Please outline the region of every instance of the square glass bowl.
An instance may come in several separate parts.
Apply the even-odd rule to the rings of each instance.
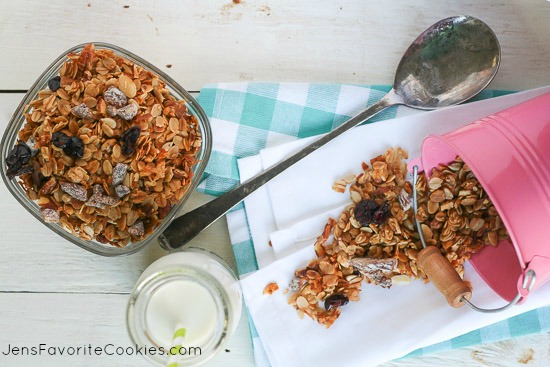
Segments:
[[[115,256],[135,253],[152,242],[163,232],[186,202],[191,193],[196,187],[203,173],[209,158],[212,144],[212,134],[208,119],[204,111],[193,97],[183,88],[170,77],[153,65],[133,53],[114,45],[92,41],[96,50],[103,49],[110,50],[117,55],[127,59],[153,73],[166,84],[166,89],[178,100],[182,100],[186,102],[188,113],[196,117],[202,137],[202,145],[196,157],[197,162],[192,168],[194,175],[182,198],[170,210],[153,232],[140,241],[128,243],[125,247],[117,247],[110,244],[104,244],[94,240],[85,240],[69,232],[56,223],[48,223],[44,221],[40,213],[40,207],[28,197],[18,181],[18,177],[11,179],[7,176],[6,158],[18,140],[18,134],[26,122],[24,114],[26,108],[32,100],[36,99],[39,91],[48,88],[48,81],[59,74],[60,67],[68,60],[67,55],[73,52],[80,53],[87,44],[82,44],[71,48],[59,56],[42,74],[29,90],[14,113],[3,135],[0,145],[0,173],[5,184],[17,201],[42,223],[53,231],[74,244],[93,253],[105,256]]]

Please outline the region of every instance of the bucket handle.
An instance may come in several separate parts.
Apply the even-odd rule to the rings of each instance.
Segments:
[[[530,269],[525,273],[521,287],[514,299],[507,304],[499,308],[489,309],[479,307],[470,302],[471,293],[458,274],[446,259],[442,255],[439,250],[434,251],[435,246],[427,246],[421,228],[420,224],[416,215],[418,206],[416,185],[418,178],[419,167],[417,163],[413,167],[413,195],[412,202],[413,206],[415,223],[423,249],[419,254],[419,258],[422,253],[430,253],[431,257],[421,256],[429,261],[425,262],[424,270],[429,279],[433,282],[441,293],[446,297],[449,304],[456,308],[460,307],[466,304],[474,310],[483,313],[493,313],[503,311],[518,303],[522,297],[527,296],[535,284],[536,278],[536,274],[534,270]],[[432,267],[430,257],[438,264]]]

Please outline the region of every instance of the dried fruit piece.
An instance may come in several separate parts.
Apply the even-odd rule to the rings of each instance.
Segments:
[[[131,103],[117,110],[117,115],[123,119],[127,121],[131,120],[132,119],[136,116],[138,111],[138,107],[136,103]]]
[[[106,209],[108,207],[115,206],[119,204],[120,200],[117,199],[110,196],[106,195],[104,190],[101,185],[94,185],[93,190],[93,194],[88,201],[86,201],[85,205],[102,209]]]
[[[135,145],[138,139],[141,132],[141,128],[137,125],[129,128],[122,134],[120,139],[122,143],[122,154],[125,156],[131,156],[135,151]]]
[[[72,113],[77,116],[86,119],[93,119],[93,111],[84,103],[74,106],[71,110]]]
[[[383,259],[361,258],[354,258],[348,261],[349,263],[369,280],[373,283],[381,286],[387,288],[391,287],[391,274],[396,268],[398,262],[396,258]]]
[[[349,298],[342,294],[334,294],[332,295],[331,295],[325,299],[324,304],[326,310],[330,310],[332,308],[345,306],[349,301]]]
[[[104,99],[108,104],[109,105],[116,107],[117,109],[122,107],[126,105],[128,101],[128,100],[125,94],[119,89],[113,86],[110,86],[104,93]]]
[[[385,222],[390,216],[389,205],[386,203],[380,205],[374,200],[367,199],[362,201],[357,204],[354,210],[354,214],[356,219],[360,224],[362,226],[367,226],[371,223],[377,224],[381,224]]]
[[[60,87],[61,83],[61,78],[60,76],[56,76],[54,77],[48,81],[48,88],[53,91],[57,91]]]
[[[117,115],[118,109],[117,107],[111,105],[107,105],[106,109],[109,116],[113,117]]]
[[[116,195],[120,198],[122,198],[127,195],[130,194],[131,190],[127,187],[123,185],[119,185],[115,187],[115,189]]]
[[[264,289],[263,294],[266,295],[271,295],[279,289],[279,287],[277,283],[275,282],[269,282]]]
[[[82,158],[84,153],[84,145],[82,141],[79,137],[75,136],[69,136],[62,132],[56,132],[52,134],[52,144],[57,147],[63,149],[64,153],[71,157]]]
[[[44,208],[40,210],[40,212],[41,216],[46,223],[58,223],[59,221],[60,216],[58,211],[48,208]]]
[[[115,187],[116,186],[122,183],[127,172],[128,165],[127,165],[123,163],[117,163],[115,167],[113,168],[112,177],[112,183]]]
[[[15,146],[10,152],[5,160],[7,167],[7,171],[6,173],[9,178],[13,178],[24,173],[32,172],[32,167],[27,165],[30,161],[32,155],[32,151],[28,145],[24,141],[19,140]]]
[[[128,228],[127,232],[133,236],[138,237],[144,236],[143,235],[145,231],[144,225],[142,221],[136,221],[135,224],[129,227]]]
[[[62,182],[61,181],[60,186],[62,190],[63,191],[72,197],[80,201],[85,202],[87,199],[87,192],[86,188],[82,185],[74,183],[68,182]]]

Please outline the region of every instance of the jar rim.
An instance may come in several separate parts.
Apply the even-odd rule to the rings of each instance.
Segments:
[[[219,281],[208,273],[198,268],[190,267],[179,267],[174,264],[165,269],[154,272],[137,285],[130,296],[126,313],[126,324],[128,333],[132,342],[139,346],[151,346],[159,350],[166,349],[165,354],[145,354],[146,358],[160,366],[165,366],[168,358],[168,350],[171,346],[162,346],[157,344],[151,336],[147,329],[146,310],[152,295],[161,287],[169,282],[180,280],[192,281],[203,287],[210,293],[216,304],[217,313],[214,332],[211,338],[201,346],[192,346],[199,349],[199,355],[188,355],[181,360],[192,365],[202,364],[215,355],[229,334],[230,329],[233,323],[229,296]]]

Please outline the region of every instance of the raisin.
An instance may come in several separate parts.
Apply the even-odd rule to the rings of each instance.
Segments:
[[[42,187],[48,179],[42,174],[41,169],[40,163],[36,160],[33,160],[32,165],[33,170],[31,176],[33,183],[36,188],[41,189]]]
[[[60,87],[60,82],[61,78],[60,76],[56,76],[48,81],[48,88],[53,91],[57,91]]]
[[[389,205],[386,203],[379,205],[376,201],[367,199],[358,203],[354,209],[355,219],[359,222],[361,226],[367,226],[372,223],[377,224],[382,224],[389,218],[390,214]]]
[[[24,173],[32,172],[32,167],[28,165],[32,156],[32,151],[28,145],[24,141],[19,140],[15,147],[12,149],[5,160],[7,167],[7,171],[6,173],[9,178],[13,178]]]
[[[62,132],[56,132],[52,134],[52,141],[53,145],[59,148],[63,149],[64,153],[74,158],[82,158],[83,154],[84,146],[82,141],[79,137],[73,136],[69,136]]]
[[[60,132],[56,132],[52,134],[51,142],[52,140],[53,145],[59,148],[63,149],[69,145],[71,141],[70,137],[64,133]]]
[[[78,137],[74,136],[72,137],[71,138],[71,148],[67,150],[64,149],[64,152],[68,155],[73,157],[82,158],[84,153],[84,146],[82,140]]]
[[[330,296],[325,299],[324,305],[326,310],[328,310],[335,307],[340,307],[346,305],[349,301],[348,297],[342,294],[337,293]]]
[[[135,146],[139,137],[142,129],[138,126],[133,126],[128,129],[121,135],[122,149],[122,154],[125,156],[131,156],[135,151]]]

